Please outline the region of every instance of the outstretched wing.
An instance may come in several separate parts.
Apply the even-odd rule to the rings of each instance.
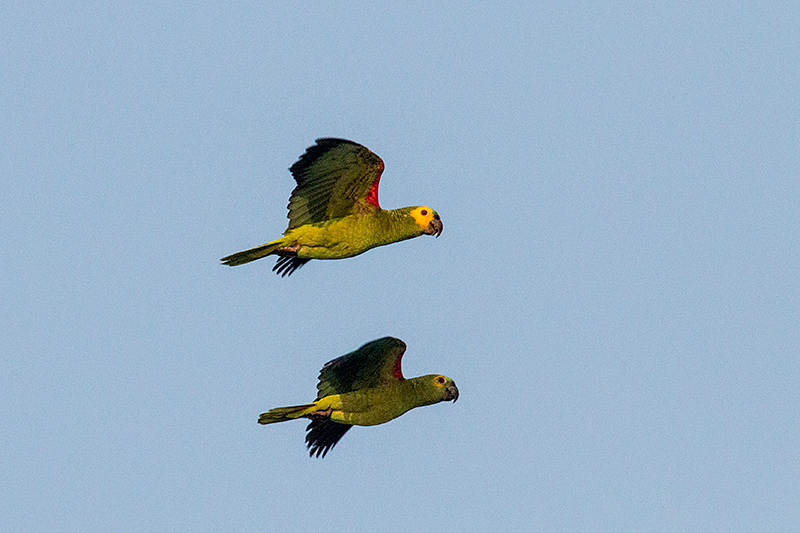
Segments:
[[[404,379],[401,368],[401,361],[407,345],[401,340],[391,337],[385,337],[367,343],[357,350],[330,361],[324,365],[320,372],[317,399],[334,394],[342,394],[365,388],[372,388],[387,385]]]
[[[306,428],[307,433],[305,440],[310,456],[324,457],[327,453],[343,436],[353,425],[339,423],[326,418],[326,420],[313,420]]]
[[[381,174],[385,168],[382,159],[362,145],[343,139],[323,138],[316,140],[316,144],[310,147],[290,169],[297,184],[290,198],[288,217],[290,221],[288,229],[354,214],[372,212],[380,209],[378,201],[378,187]]]

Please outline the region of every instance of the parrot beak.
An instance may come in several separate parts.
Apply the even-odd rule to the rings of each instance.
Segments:
[[[444,397],[444,401],[448,401],[452,400],[455,404],[459,396],[459,391],[457,387],[454,382],[445,389]]]
[[[433,219],[430,221],[425,230],[424,233],[428,235],[434,235],[438,238],[441,234],[443,230],[443,224],[438,214],[435,214]]]

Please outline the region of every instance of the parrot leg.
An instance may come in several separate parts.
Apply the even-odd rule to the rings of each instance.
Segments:
[[[308,414],[307,417],[312,420],[322,420],[329,419],[333,409],[329,407],[329,408],[323,411],[316,411]]]
[[[296,257],[298,252],[300,248],[300,244],[293,244],[295,245],[281,247],[276,249],[277,255],[285,257]]]

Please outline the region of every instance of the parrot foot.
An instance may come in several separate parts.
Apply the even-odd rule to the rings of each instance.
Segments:
[[[295,244],[291,246],[284,246],[276,249],[277,255],[284,257],[296,257],[298,252],[300,248],[300,244]]]
[[[329,419],[333,409],[329,407],[327,410],[321,411],[316,411],[308,414],[307,417],[312,420],[322,420]]]

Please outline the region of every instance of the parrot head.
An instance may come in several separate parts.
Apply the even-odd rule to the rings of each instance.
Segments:
[[[443,224],[440,217],[436,211],[428,207],[422,206],[413,209],[410,214],[422,229],[424,234],[438,236],[443,232]]]
[[[459,394],[458,388],[452,379],[442,375],[438,375],[433,378],[434,384],[437,388],[441,390],[443,401],[457,401]]]
[[[459,395],[459,391],[452,379],[442,375],[431,374],[410,379],[406,381],[412,382],[415,393],[415,398],[416,406],[430,405],[445,401],[456,401]]]

